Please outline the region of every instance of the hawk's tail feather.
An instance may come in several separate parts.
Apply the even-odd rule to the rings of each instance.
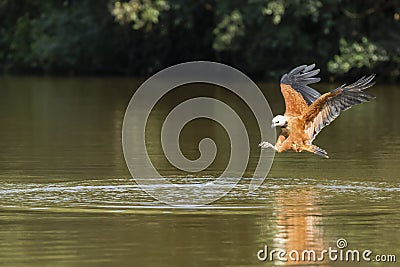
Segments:
[[[327,158],[329,158],[329,157],[326,151],[316,146],[313,146],[314,152],[314,154]]]

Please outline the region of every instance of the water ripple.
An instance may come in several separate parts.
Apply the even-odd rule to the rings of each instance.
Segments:
[[[106,179],[53,183],[18,183],[4,182],[0,183],[0,209],[19,209],[86,212],[94,211],[99,212],[146,212],[150,210],[157,210],[161,212],[176,211],[208,211],[215,210],[234,211],[251,211],[269,208],[288,194],[298,191],[301,198],[304,190],[314,190],[316,199],[326,204],[339,198],[347,198],[347,203],[351,203],[352,199],[362,198],[369,201],[380,201],[384,199],[398,199],[400,188],[399,184],[380,182],[360,182],[337,180],[320,180],[308,178],[268,178],[259,189],[253,192],[248,192],[249,179],[244,178],[235,188],[224,197],[211,205],[203,206],[183,206],[179,208],[174,208],[167,206],[148,195],[136,185],[132,179]],[[162,189],[165,190],[173,190],[173,187]],[[205,181],[210,179],[205,177]]]

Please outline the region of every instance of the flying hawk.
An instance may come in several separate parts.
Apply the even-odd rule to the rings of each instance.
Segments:
[[[308,65],[303,65],[295,68],[288,73],[282,76],[280,84],[281,90],[285,100],[286,110],[284,115],[278,115],[273,118],[271,128],[280,126],[282,130],[281,135],[279,136],[275,146],[267,142],[263,142],[258,145],[262,148],[271,148],[279,152],[290,150],[297,152],[307,151],[323,157],[328,158],[326,151],[312,144],[313,141],[321,130],[339,116],[340,112],[347,110],[354,105],[363,103],[375,98],[374,96],[364,91],[375,84],[373,81],[375,74],[361,78],[352,84],[348,85],[345,84],[323,95],[307,85],[319,82],[320,78],[314,76],[320,72],[319,68],[314,70],[315,64]]]

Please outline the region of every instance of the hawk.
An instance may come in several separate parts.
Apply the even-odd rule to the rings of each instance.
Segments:
[[[375,74],[363,77],[349,85],[345,84],[323,95],[307,85],[319,82],[321,78],[315,77],[321,70],[314,68],[316,64],[308,65],[303,65],[295,68],[287,74],[283,75],[280,82],[281,92],[284,98],[286,107],[284,115],[278,115],[273,118],[271,127],[281,127],[282,131],[275,145],[266,142],[262,142],[258,145],[264,149],[271,148],[278,152],[290,150],[297,152],[307,151],[323,157],[328,158],[328,155],[326,151],[312,144],[313,141],[320,131],[338,117],[341,112],[350,108],[354,105],[363,103],[375,98],[374,96],[364,91],[375,84],[373,81]]]

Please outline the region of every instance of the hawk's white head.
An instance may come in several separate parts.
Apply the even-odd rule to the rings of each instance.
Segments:
[[[282,115],[278,115],[276,116],[272,119],[272,123],[271,128],[278,127],[278,126],[283,127],[283,128],[287,126],[288,122],[287,117],[286,117]]]

